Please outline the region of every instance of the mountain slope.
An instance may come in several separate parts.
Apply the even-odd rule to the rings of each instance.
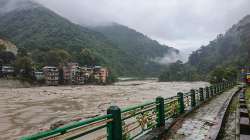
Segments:
[[[159,44],[157,41],[153,40],[146,36],[141,33],[137,32],[137,31],[125,26],[115,23],[113,23],[109,25],[90,27],[91,29],[102,33],[118,47],[129,55],[129,58],[133,58],[134,59],[130,61],[136,66],[139,66],[144,69],[144,71],[139,69],[139,71],[147,73],[146,69],[147,70],[154,71],[156,75],[160,72],[161,68],[161,65],[156,63],[152,61],[153,59],[163,57],[167,54],[171,54],[174,53],[178,55],[179,51],[173,48],[163,45]]]
[[[150,59],[156,57],[162,57],[167,53],[174,52],[178,53],[179,52],[175,49],[164,45],[160,45],[157,41],[153,40],[142,34],[136,31],[125,26],[119,24],[113,23],[114,24],[103,26],[99,26],[90,28],[94,30],[102,33],[109,39],[113,42],[120,48],[125,51],[129,51],[131,55],[135,55],[142,58],[143,59]]]
[[[120,75],[127,76],[145,76],[158,73],[160,65],[152,61],[156,57],[160,57],[172,50],[176,51],[177,50],[160,45],[155,41],[153,41],[146,37],[127,28],[120,30],[120,28],[110,29],[113,32],[119,33],[124,38],[118,41],[105,34],[99,33],[100,30],[93,31],[93,30],[73,23],[41,5],[28,0],[22,0],[18,1],[14,0],[0,0],[0,35],[8,39],[15,44],[16,44],[18,48],[27,48],[29,51],[38,52],[43,48],[62,48],[69,52],[72,56],[73,61],[81,62],[82,66],[86,64],[80,59],[86,59],[82,57],[78,57],[81,52],[88,52],[96,59],[95,64],[100,65],[105,65],[110,67]],[[129,38],[130,34],[126,32],[136,34]],[[133,41],[133,37],[138,38]],[[37,51],[38,48],[41,49]]]
[[[22,8],[12,9],[1,13],[0,28],[0,36],[7,38],[16,44],[20,48],[26,48],[30,51],[37,48],[61,48],[65,49],[69,52],[74,56],[80,52],[83,48],[87,48],[91,50],[92,54],[99,59],[99,64],[106,65],[115,69],[119,74],[123,74],[125,68],[122,64],[125,60],[126,56],[123,52],[116,47],[101,34],[78,25],[72,23],[66,19],[60,16],[48,9],[38,4],[25,0],[23,0],[23,4]],[[126,73],[132,72],[134,70],[128,69]],[[2,4],[1,11],[5,8]],[[78,61],[76,57],[74,61]],[[27,5],[24,4],[27,3]]]
[[[196,68],[197,68],[198,72],[202,74],[205,74],[212,71],[215,68],[219,66],[230,66],[234,67],[239,68],[245,65],[249,62],[250,59],[248,58],[250,46],[245,44],[250,44],[245,42],[249,41],[250,24],[250,17],[249,15],[240,20],[238,24],[233,25],[223,36],[222,34],[218,35],[216,39],[212,41],[206,46],[202,46],[201,48],[194,52],[190,55],[188,63]]]

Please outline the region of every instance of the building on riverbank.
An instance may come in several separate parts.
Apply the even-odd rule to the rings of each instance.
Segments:
[[[63,75],[64,83],[67,84],[84,84],[85,82],[85,78],[83,74],[82,75],[82,70],[80,66],[79,67],[78,63],[68,63],[67,65],[63,67]]]
[[[59,71],[57,67],[51,66],[45,66],[44,68],[43,66],[43,71],[44,75],[45,83],[50,86],[54,86],[58,85],[59,81]]]
[[[34,75],[37,81],[38,80],[39,81],[44,79],[45,78],[44,73],[39,71],[40,72],[36,71],[38,72],[34,72]]]
[[[14,67],[12,66],[1,66],[0,69],[0,75],[6,77],[15,75],[14,74]]]
[[[77,63],[67,63],[63,68],[63,75],[64,83],[67,84],[75,84],[79,85],[86,84],[92,76],[93,78],[94,76],[94,81],[97,83],[105,84],[107,80],[108,75],[108,71],[107,68],[101,67],[102,66],[86,67],[87,66],[82,67]]]
[[[77,63],[69,63],[61,67],[60,68],[60,69],[54,66],[45,66],[42,71],[35,71],[34,74],[35,79],[39,81],[45,80],[46,85],[54,86],[60,84],[77,85],[81,85],[89,83],[98,84],[106,84],[109,74],[108,69],[101,66],[88,67],[86,66],[82,67]]]

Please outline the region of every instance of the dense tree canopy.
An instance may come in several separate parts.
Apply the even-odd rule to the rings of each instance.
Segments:
[[[210,77],[210,83],[220,83],[224,81],[232,81],[237,79],[237,73],[238,73],[237,69],[233,68],[227,68],[219,67],[215,69],[211,72]]]
[[[4,51],[0,51],[0,60],[2,65],[10,64],[14,64],[12,63],[14,62],[16,58],[14,54],[11,52]]]
[[[197,75],[200,75],[201,80],[205,80],[213,82],[218,82],[224,80],[230,80],[230,77],[235,78],[240,69],[247,67],[249,68],[250,64],[250,14],[242,19],[239,23],[234,25],[224,34],[219,34],[215,40],[211,41],[207,46],[203,46],[199,49],[191,54],[187,63],[186,66],[191,66],[195,70]],[[179,73],[178,69],[175,73]],[[171,67],[168,68],[171,69]],[[177,74],[172,74],[175,75]]]
[[[110,68],[121,76],[134,76],[149,75],[160,69],[160,66],[150,62],[154,57],[161,57],[171,50],[176,51],[175,49],[162,45],[137,32],[126,27],[116,26],[110,31],[114,31],[112,35],[110,33],[106,34],[100,33],[92,29],[75,24],[44,7],[34,3],[29,7],[28,7],[7,13],[2,15],[0,13],[0,35],[6,38],[15,44],[19,48],[26,48],[34,61],[36,69],[40,69],[43,65],[57,65],[63,61],[67,62],[69,60],[80,63],[82,65],[102,65]],[[59,53],[58,53],[53,49],[58,49]],[[62,50],[66,51],[67,53],[63,52]],[[109,37],[113,36],[113,39]]]
[[[199,80],[200,78],[195,69],[186,64],[184,64],[180,61],[175,62],[177,63],[173,63],[168,66],[164,72],[160,75],[159,80],[160,81],[192,81]]]

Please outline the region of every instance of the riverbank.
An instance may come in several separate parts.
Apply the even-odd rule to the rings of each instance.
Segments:
[[[118,82],[113,85],[101,86],[94,85],[74,86],[43,87],[21,88],[1,88],[0,91],[1,98],[0,99],[0,135],[1,133],[0,139],[15,139],[23,135],[32,134],[36,132],[50,128],[51,124],[60,121],[67,121],[90,118],[102,114],[106,113],[106,109],[111,105],[117,105],[122,108],[151,100],[158,96],[168,97],[173,96],[179,91],[186,92],[193,88],[203,87],[209,85],[207,82],[158,82],[154,80],[145,80],[143,81],[134,81]]]
[[[33,86],[27,82],[19,81],[21,80],[9,79],[0,79],[0,88],[29,88]]]

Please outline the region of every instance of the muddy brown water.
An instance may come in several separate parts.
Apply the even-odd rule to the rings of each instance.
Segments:
[[[159,82],[152,80],[146,80],[144,81],[133,81],[119,82],[113,85],[105,86],[86,85],[82,86],[69,86],[47,87],[21,88],[0,88],[0,139],[16,139],[23,135],[32,134],[39,131],[48,129],[50,125],[60,120],[68,121],[80,118],[80,119],[84,119],[100,115],[105,113],[107,108],[111,105],[117,105],[122,108],[152,100],[158,96],[168,97],[175,96],[178,91],[186,92],[193,88],[204,87],[210,84],[203,82]]]

